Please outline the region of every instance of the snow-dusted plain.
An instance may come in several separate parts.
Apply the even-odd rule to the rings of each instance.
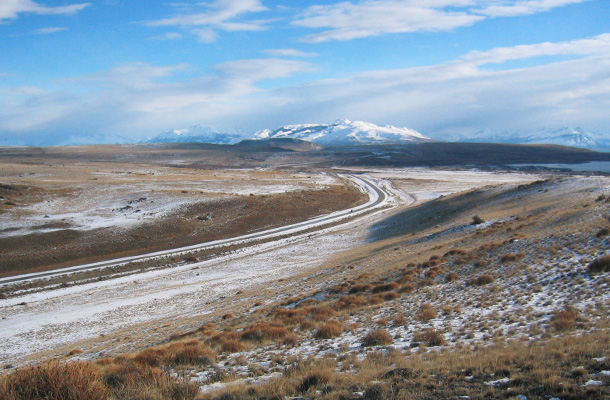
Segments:
[[[72,287],[14,297],[0,302],[0,364],[17,365],[47,357],[64,355],[74,346],[84,351],[83,357],[98,356],[100,351],[110,354],[157,343],[168,336],[157,327],[168,325],[179,327],[181,323],[214,311],[222,298],[242,290],[258,288],[263,290],[278,279],[294,275],[321,264],[331,256],[366,242],[369,227],[392,212],[387,209],[340,226],[245,248],[215,259],[191,264],[183,264],[170,269],[159,270]],[[384,178],[395,177],[416,184],[417,191],[412,194],[407,192],[405,187],[393,187],[394,207],[399,207],[416,200],[421,201],[429,198],[491,183],[532,181],[538,178],[532,175],[468,172],[432,171],[415,169],[405,170],[396,169],[389,171],[372,171],[370,178],[389,188],[391,183]],[[251,191],[256,189],[257,183],[253,181]],[[193,189],[198,188],[197,183],[193,182]]]

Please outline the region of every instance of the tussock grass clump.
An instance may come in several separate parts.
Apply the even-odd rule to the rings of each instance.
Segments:
[[[484,274],[478,276],[469,282],[473,285],[480,286],[492,283],[494,282],[494,278],[490,275],[488,274]]]
[[[329,339],[334,338],[340,336],[343,332],[343,327],[339,322],[335,321],[329,321],[321,327],[316,331],[315,336],[318,339]]]
[[[80,362],[61,363],[57,361],[53,361],[43,364],[18,370],[0,380],[0,400],[37,400],[41,399],[50,400],[107,400],[109,396],[109,391],[103,384],[101,380],[101,371],[92,364]]]
[[[209,347],[205,346],[198,340],[192,340],[194,341],[176,343],[171,345],[167,348],[167,352],[170,357],[170,363],[177,365],[185,365],[208,364],[215,358],[215,354]]]
[[[442,258],[446,258],[454,256],[465,256],[467,255],[467,251],[463,249],[452,249],[444,254]]]
[[[417,318],[423,321],[428,321],[436,317],[437,313],[435,309],[429,304],[425,302],[420,308],[417,314]]]
[[[240,342],[237,340],[229,340],[222,343],[221,346],[222,351],[226,353],[235,353],[240,352],[244,350],[244,345]]]
[[[399,291],[398,292],[402,294],[409,293],[411,293],[415,291],[416,287],[415,285],[411,283],[407,283],[400,287]]]
[[[358,284],[356,285],[355,285],[350,288],[348,293],[350,294],[354,294],[361,293],[371,290],[372,287],[374,287],[370,284]]]
[[[459,275],[455,272],[451,271],[453,272],[449,272],[445,277],[445,282],[447,283],[454,282],[458,280],[459,280]]]
[[[374,330],[366,334],[362,341],[362,345],[367,347],[371,346],[386,345],[390,344],[394,341],[392,337],[386,330],[380,329]]]
[[[367,302],[366,298],[362,296],[355,296],[343,296],[338,300],[336,305],[338,309],[350,309],[360,307],[368,303]]]
[[[300,393],[306,393],[312,389],[329,383],[331,378],[330,374],[322,372],[316,372],[316,373],[306,376],[297,387],[297,391]]]
[[[522,254],[516,253],[512,253],[508,254],[505,254],[500,257],[500,261],[502,264],[506,264],[510,262],[513,262],[522,258],[523,256]]]
[[[610,255],[607,255],[596,259],[588,265],[587,269],[589,273],[597,273],[610,272]]]
[[[273,340],[278,340],[283,339],[290,333],[285,327],[279,326],[274,326],[264,322],[260,322],[252,326],[243,332],[241,336],[241,340],[249,341],[254,342],[261,342]]]
[[[563,310],[555,311],[552,317],[551,321],[551,325],[554,330],[561,332],[570,331],[574,329],[577,325],[581,318],[580,312],[575,308],[571,307],[567,307]]]
[[[423,343],[426,345],[431,347],[438,346],[445,344],[445,340],[443,336],[440,332],[433,328],[429,328],[422,331],[418,332],[414,335],[414,340],[419,343]]]
[[[395,282],[390,282],[392,283],[380,284],[376,285],[372,290],[372,293],[377,294],[379,293],[392,291],[398,288],[399,284]]]

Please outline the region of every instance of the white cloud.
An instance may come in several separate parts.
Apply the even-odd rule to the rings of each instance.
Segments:
[[[56,6],[54,7],[42,5],[31,0],[2,0],[0,3],[0,23],[5,22],[5,20],[16,19],[21,13],[32,13],[42,15],[67,14],[74,14],[91,5],[91,3],[82,3],[65,6]]]
[[[40,133],[63,135],[82,132],[119,134],[139,138],[166,130],[197,123],[253,131],[264,128],[273,128],[286,123],[323,122],[344,118],[412,127],[427,135],[443,138],[443,133],[476,132],[485,128],[523,128],[543,126],[578,125],[591,130],[606,130],[610,105],[610,51],[607,44],[610,35],[606,34],[587,39],[494,49],[485,52],[469,53],[448,63],[412,68],[361,73],[342,79],[326,79],[299,85],[268,89],[259,83],[265,80],[283,78],[315,70],[315,65],[303,61],[272,58],[232,61],[217,65],[215,73],[193,78],[195,68],[187,65],[152,66],[142,63],[128,64],[90,76],[71,80],[70,85],[81,84],[88,90],[75,93],[51,93],[34,88],[8,88],[0,91],[0,133]],[[570,54],[576,59],[538,66],[498,71],[483,68],[488,64],[545,54]]]
[[[199,41],[207,43],[215,41],[217,38],[216,30],[233,31],[256,31],[264,29],[264,21],[235,21],[235,19],[246,14],[260,12],[268,9],[262,5],[261,0],[214,0],[216,1],[204,3],[197,3],[193,6],[180,3],[175,5],[183,11],[176,16],[159,20],[148,22],[147,25],[155,27],[170,26],[178,27],[183,29],[198,37]]]
[[[307,58],[316,57],[320,54],[313,52],[304,52],[299,50],[293,49],[270,49],[262,51],[273,56],[286,57],[296,57]]]
[[[502,1],[497,1],[493,2],[489,5],[485,5],[476,12],[493,17],[508,17],[535,14],[536,13],[545,12],[557,7],[565,6],[571,4],[584,2],[590,0],[506,0]]]
[[[488,51],[474,51],[467,54],[460,59],[463,61],[469,62],[479,65],[490,63],[500,64],[512,60],[525,59],[538,56],[573,55],[610,55],[610,34],[603,34],[592,38],[554,43],[549,42],[545,43],[496,48]]]
[[[505,17],[531,14],[548,11],[554,8],[590,0],[362,0],[358,1],[348,1],[327,5],[316,5],[308,7],[292,24],[313,29],[323,29],[322,32],[306,36],[303,41],[316,43],[334,40],[348,40],[376,36],[384,34],[429,31],[450,31],[456,28],[470,26],[489,17]]]
[[[152,37],[152,39],[157,40],[167,41],[178,40],[182,38],[183,37],[181,33],[175,32],[165,32],[161,35]]]
[[[82,85],[87,92],[76,94],[51,92],[35,88],[19,90],[19,88],[0,89],[0,134],[19,132],[26,135],[30,132],[62,135],[79,134],[86,130],[92,134],[113,132],[127,136],[140,137],[166,129],[213,120],[224,123],[249,106],[249,98],[265,91],[256,85],[264,80],[288,77],[298,73],[310,71],[314,68],[311,64],[300,61],[269,58],[226,62],[216,66],[216,74],[180,80],[178,74],[185,72],[192,73],[192,67],[185,65],[154,66],[143,63],[131,63],[92,75],[68,80],[69,85]]]
[[[44,28],[41,28],[34,31],[33,32],[33,33],[43,35],[56,33],[67,30],[67,28],[63,27],[48,27]]]
[[[432,1],[428,2],[409,0],[369,0],[356,3],[346,2],[330,5],[309,7],[298,20],[292,21],[296,25],[311,28],[331,28],[320,33],[308,36],[303,40],[316,43],[332,40],[348,40],[390,33],[399,33],[423,31],[446,31],[465,26],[469,26],[485,18],[479,15],[469,14],[462,11],[453,11],[453,8],[471,3],[465,0]],[[446,6],[452,6],[452,10],[442,10]]]

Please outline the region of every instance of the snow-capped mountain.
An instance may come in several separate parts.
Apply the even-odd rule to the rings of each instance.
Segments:
[[[234,144],[246,138],[237,131],[233,130],[221,131],[214,128],[201,126],[202,125],[194,125],[187,128],[170,130],[144,140],[140,143],[198,143],[221,144]]]
[[[577,127],[575,128],[564,127],[560,128],[541,128],[530,130],[494,130],[490,129],[481,131],[467,138],[461,138],[457,141],[468,142],[475,142],[479,141],[486,142],[524,144],[555,144],[573,147],[590,148],[605,148],[610,147],[610,138],[604,138],[602,135],[584,131],[583,129]]]
[[[401,128],[387,125],[381,126],[370,123],[359,121],[339,120],[331,124],[287,125],[272,131],[268,130],[259,131],[254,134],[255,138],[261,139],[272,138],[291,138],[304,140],[317,143],[324,146],[372,144],[411,143],[431,140],[420,133],[414,130],[407,128]]]

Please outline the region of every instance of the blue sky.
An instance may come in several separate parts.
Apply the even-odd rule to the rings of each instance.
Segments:
[[[610,0],[387,0],[309,1],[225,0],[158,2],[146,0],[0,0],[0,137],[45,138],[51,143],[63,138],[117,136],[140,139],[163,131],[198,124],[221,128],[237,128],[246,133],[287,124],[331,122],[341,118],[410,127],[435,138],[474,134],[484,129],[533,129],[539,127],[576,126],[610,135]]]

